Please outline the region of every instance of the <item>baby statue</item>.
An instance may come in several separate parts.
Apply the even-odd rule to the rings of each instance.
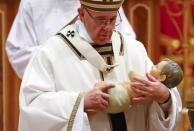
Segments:
[[[150,72],[151,75],[158,80],[168,87],[169,89],[174,87],[178,85],[182,80],[183,78],[183,74],[182,70],[179,65],[175,62],[171,60],[166,58],[167,59],[164,59],[156,65],[153,66]],[[115,87],[108,90],[108,92],[110,95],[110,102],[108,107],[106,111],[108,112],[106,113],[117,113],[122,112],[129,107],[131,102],[131,98],[134,97],[138,96],[131,88],[129,85],[130,84],[122,83],[118,83],[120,84],[115,84]],[[130,71],[128,75],[130,81],[134,81],[135,76],[137,79],[138,77],[146,79],[146,77],[141,75],[134,71]]]

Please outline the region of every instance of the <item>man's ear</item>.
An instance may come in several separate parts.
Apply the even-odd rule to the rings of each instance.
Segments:
[[[162,82],[166,80],[166,75],[162,74],[164,75],[160,75],[158,78],[159,81]]]
[[[81,21],[83,21],[84,15],[84,10],[81,6],[79,9],[78,7],[78,13]]]

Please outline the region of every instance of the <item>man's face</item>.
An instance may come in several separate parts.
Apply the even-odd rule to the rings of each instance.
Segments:
[[[116,11],[112,12],[97,12],[81,7],[83,8],[78,9],[81,21],[83,22],[85,26],[88,33],[93,41],[97,44],[102,45],[108,42],[111,38],[115,25],[117,14],[117,12]]]
[[[160,80],[160,77],[165,74],[162,74],[162,70],[166,63],[167,65],[167,62],[166,61],[162,61],[160,62],[156,65],[153,66],[151,70],[150,74],[157,79]]]

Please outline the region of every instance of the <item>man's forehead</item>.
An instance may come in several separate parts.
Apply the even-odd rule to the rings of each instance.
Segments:
[[[100,15],[104,16],[102,15],[117,15],[117,11],[95,11],[90,9],[86,9],[89,11],[93,14],[101,16]]]

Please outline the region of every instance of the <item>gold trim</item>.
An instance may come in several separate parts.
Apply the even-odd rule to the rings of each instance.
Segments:
[[[176,12],[171,11],[169,6],[170,5],[166,4],[164,6],[167,12],[170,16],[177,17],[183,15],[184,11],[182,8],[181,11],[174,13]]]
[[[2,59],[3,61],[5,57],[4,52],[5,38],[5,23],[4,25],[5,21],[5,11],[2,11],[0,8],[0,14],[2,17],[2,26],[1,24],[2,28],[1,31],[2,29],[2,43],[1,42],[0,44],[2,44],[2,54],[0,55],[2,55]],[[5,67],[4,64],[4,63],[2,60],[3,65],[3,69]],[[3,70],[2,70],[3,72],[5,71]],[[4,73],[2,74],[4,75]],[[4,76],[2,77],[4,78]],[[4,81],[3,83],[5,83]]]
[[[67,129],[67,131],[72,131],[73,126],[76,115],[77,112],[82,98],[84,94],[85,93],[80,93],[77,98],[75,103],[73,107],[73,109],[71,113],[70,118],[68,122]]]
[[[190,11],[190,1],[184,1],[183,8],[184,8],[183,21],[184,19],[183,28],[183,39],[182,43],[183,51],[183,67],[184,77],[185,79],[183,83],[182,94],[183,94],[182,96],[183,106],[185,106],[185,103],[188,99],[187,95],[187,91],[189,86],[189,79],[188,81],[190,71],[189,70],[190,66],[189,68],[189,56],[191,56],[189,50],[190,46],[189,48],[189,43],[190,27],[189,28],[190,24],[189,18],[190,19],[189,15]]]
[[[123,44],[124,40],[123,35],[119,32],[115,32],[119,34],[118,35],[120,36],[120,42],[121,42],[119,55],[122,56],[124,55],[124,42]]]
[[[5,100],[5,96],[6,98],[5,93],[4,95],[6,89],[5,84],[5,77],[6,79],[5,74],[5,66],[6,68],[5,61],[5,49],[4,51],[5,47],[4,49],[5,45],[5,35],[6,37],[5,32],[6,34],[5,29],[6,31],[5,27],[6,28],[5,22],[6,24],[5,17],[5,11],[1,9],[0,10],[0,14],[2,17],[2,23],[1,27],[2,25],[1,31],[2,29],[2,43],[1,42],[0,44],[2,44],[2,49],[1,48],[2,52],[2,84],[3,88],[2,86],[3,94],[2,92],[3,101],[2,106],[3,104],[3,111],[7,110],[6,109]],[[3,130],[7,129],[6,128],[5,124],[6,120],[5,114],[3,112],[3,122],[4,120],[3,126]]]
[[[119,9],[122,4],[122,2],[118,4],[102,5],[98,4],[94,4],[82,1],[80,1],[81,4],[86,6],[98,9],[115,9],[116,8],[117,9],[118,7]]]
[[[103,72],[99,71],[100,75],[101,81],[104,81],[104,76]]]
[[[151,9],[149,8],[150,7],[144,4],[140,3],[141,4],[136,4],[135,6],[130,9],[131,10],[130,13],[130,18],[132,26],[134,27],[134,21],[133,17],[134,19],[134,14],[133,13],[135,10],[136,9],[139,7],[144,7],[148,12],[148,26],[147,24],[148,28],[147,32],[148,34],[147,49],[148,55],[152,58],[153,57],[152,50],[151,38],[152,34],[151,33],[152,29],[151,16],[152,18],[151,13]],[[144,42],[143,44],[145,44]]]
[[[106,52],[109,51],[113,51],[112,46],[109,46],[105,47],[99,47],[95,48],[98,53]]]

